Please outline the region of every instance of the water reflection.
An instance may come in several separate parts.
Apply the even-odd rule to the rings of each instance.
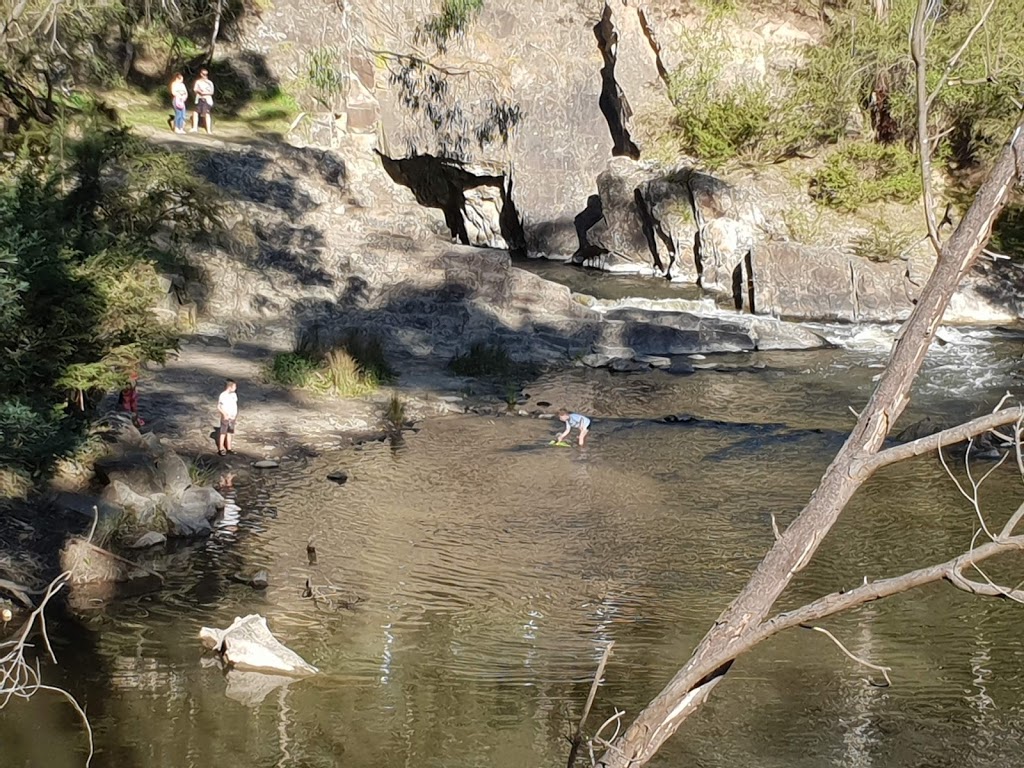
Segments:
[[[211,538],[175,552],[160,566],[171,574],[163,591],[57,628],[63,679],[88,704],[101,750],[93,765],[152,768],[286,766],[487,766],[491,768],[562,765],[565,743],[605,644],[617,643],[592,720],[602,722],[616,706],[634,715],[678,667],[772,542],[771,513],[784,526],[802,506],[853,417],[843,407],[866,393],[872,370],[854,368],[826,377],[817,358],[778,356],[762,373],[625,376],[574,371],[535,383],[530,398],[578,407],[596,417],[586,450],[548,447],[557,426],[542,420],[460,418],[432,423],[403,439],[292,460],[227,493],[233,506]],[[1017,610],[936,587],[832,619],[827,626],[858,655],[893,668],[894,687],[882,690],[865,681],[868,674],[817,633],[794,631],[778,637],[740,663],[709,705],[667,748],[656,764],[764,767],[1006,765],[1018,762],[1022,651]],[[798,576],[785,605],[948,557],[969,543],[975,520],[936,462],[925,459],[881,472],[856,498],[812,566]],[[293,683],[227,672],[202,660],[195,633],[261,611],[281,639],[322,670],[321,676]],[[81,736],[71,715],[57,702],[42,700],[6,710],[0,722],[5,767],[80,765]],[[302,598],[307,578],[365,599],[350,608]],[[986,502],[1002,511],[1018,496],[1019,482],[1006,467],[995,474]],[[269,567],[271,587],[258,593],[230,577]],[[667,413],[691,413],[708,422],[659,423]],[[351,478],[341,486],[325,478],[341,469]],[[305,552],[316,541],[315,563]]]

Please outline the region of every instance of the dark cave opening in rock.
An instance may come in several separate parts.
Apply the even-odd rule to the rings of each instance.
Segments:
[[[512,194],[513,182],[501,169],[484,163],[468,163],[453,159],[426,154],[400,158],[392,158],[378,151],[383,167],[393,180],[411,190],[419,204],[441,210],[453,239],[465,245],[506,249],[514,256],[526,255],[525,234]]]

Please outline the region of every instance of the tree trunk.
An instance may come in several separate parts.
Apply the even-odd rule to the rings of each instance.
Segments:
[[[215,0],[213,25],[211,33],[208,57],[208,62],[212,62],[215,53],[215,49],[220,29],[223,11],[223,0]]]
[[[896,344],[885,372],[847,441],[825,473],[807,505],[769,551],[743,590],[719,617],[686,664],[597,763],[604,768],[637,768],[645,764],[688,716],[698,709],[729,669],[734,659],[758,641],[755,635],[778,598],[798,571],[806,566],[856,490],[875,470],[871,459],[910,400],[908,395],[951,297],[988,240],[994,222],[1005,205],[1014,183],[1024,175],[1024,120],[1018,126],[952,237],[943,245],[934,270]]]

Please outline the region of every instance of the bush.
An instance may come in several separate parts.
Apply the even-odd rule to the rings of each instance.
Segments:
[[[464,34],[472,17],[482,9],[485,0],[443,0],[440,13],[433,16],[425,22],[418,28],[416,37],[433,43],[439,51],[445,51],[450,38]]]
[[[686,42],[694,51],[693,57],[674,72],[670,80],[669,96],[675,111],[671,121],[671,131],[681,151],[697,157],[711,168],[718,168],[732,160],[745,157],[765,160],[780,151],[777,135],[778,101],[767,84],[744,81],[723,85],[723,46],[727,45],[725,37],[713,24],[702,35],[694,35]]]
[[[373,392],[382,384],[394,379],[397,375],[387,362],[380,339],[367,334],[353,333],[338,345],[326,348],[318,341],[307,336],[299,340],[295,352],[278,353],[269,366],[267,378],[283,386],[307,389],[323,394],[330,393],[343,397],[353,397]]]
[[[352,397],[370,393],[376,390],[379,385],[377,378],[370,372],[366,371],[350,353],[342,347],[328,353],[323,363],[322,369],[317,378],[318,388],[329,391],[341,397]]]
[[[886,219],[880,219],[864,234],[856,238],[853,243],[853,250],[856,255],[872,261],[885,263],[906,257],[919,238],[909,231],[900,227],[893,227]]]
[[[873,108],[877,138],[886,141],[911,141],[916,135],[916,104],[914,67],[909,55],[908,34],[916,8],[916,0],[892,0],[890,13],[878,19],[867,2],[842,4],[834,10],[824,43],[807,49],[807,65],[795,74],[792,104],[804,116],[806,136],[818,143],[838,141],[847,133],[851,114]],[[931,134],[940,136],[939,155],[954,155],[962,161],[974,162],[1003,145],[1020,113],[1013,105],[1013,92],[1024,76],[1024,58],[992,53],[1024,50],[1024,0],[1007,0],[996,3],[983,31],[967,49],[946,86],[939,94],[929,115]],[[983,0],[965,0],[943,5],[941,19],[930,27],[928,42],[928,82],[931,89],[988,4]]]
[[[902,144],[884,145],[861,141],[846,144],[828,156],[822,168],[811,178],[809,191],[812,197],[823,204],[844,211],[855,211],[865,205],[885,201],[908,203],[916,201],[921,196],[921,181],[916,159]]]
[[[319,367],[317,362],[306,355],[296,352],[284,352],[276,355],[271,363],[268,373],[270,380],[283,386],[301,388],[310,386],[313,377]]]
[[[160,322],[151,310],[160,296],[157,263],[176,260],[176,242],[191,242],[216,225],[213,196],[195,179],[186,159],[149,146],[101,112],[89,112],[43,127],[28,125],[22,133],[5,136],[5,147],[14,157],[0,168],[0,400],[1,464],[14,464],[36,473],[48,470],[84,433],[66,411],[87,412],[105,390],[122,385],[131,371],[148,361],[162,362],[178,342],[173,328]],[[153,244],[155,235],[172,233],[169,251],[157,251]]]

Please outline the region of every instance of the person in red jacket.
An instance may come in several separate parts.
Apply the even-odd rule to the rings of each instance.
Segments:
[[[138,398],[137,381],[138,377],[137,373],[133,372],[129,376],[128,384],[121,390],[118,401],[118,405],[119,409],[129,414],[135,427],[142,427],[145,423],[138,413]]]

